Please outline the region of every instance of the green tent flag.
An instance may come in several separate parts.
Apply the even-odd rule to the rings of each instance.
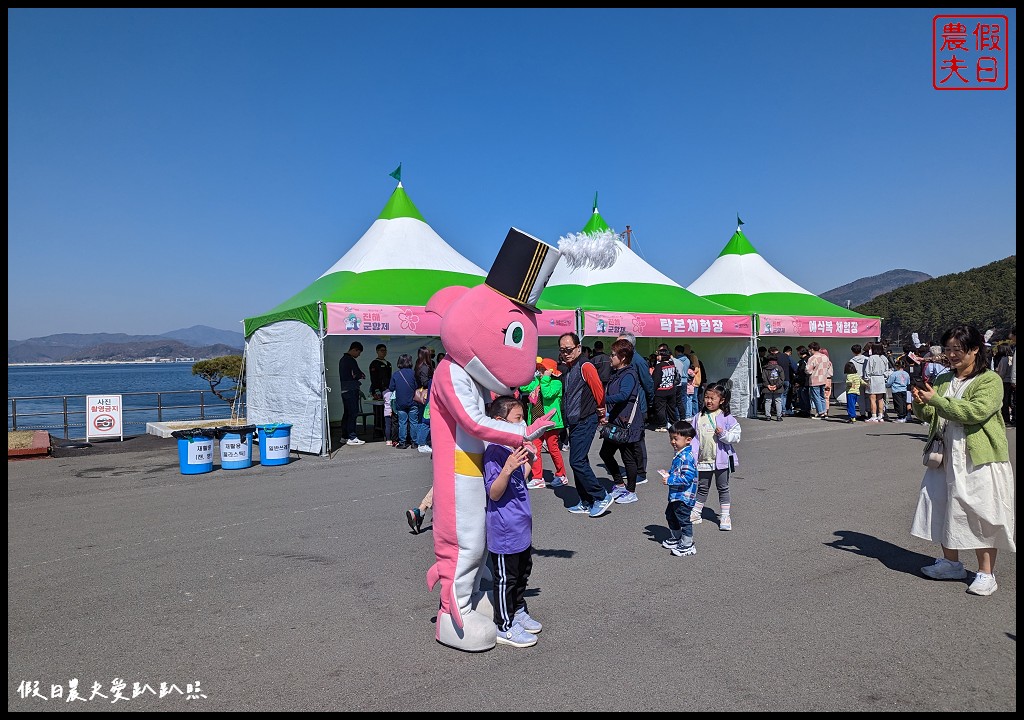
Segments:
[[[399,166],[392,172],[388,174],[399,182],[401,182],[401,177],[402,165],[400,162]]]
[[[596,190],[593,205],[593,210],[596,212],[598,208],[598,193]]]
[[[737,212],[737,226],[741,226],[745,223],[740,219],[740,217]]]

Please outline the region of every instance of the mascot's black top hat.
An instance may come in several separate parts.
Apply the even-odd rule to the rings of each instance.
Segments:
[[[485,284],[495,291],[522,306],[534,312],[540,312],[535,305],[547,283],[560,257],[559,250],[535,237],[521,231],[513,227],[509,231],[485,280]]]

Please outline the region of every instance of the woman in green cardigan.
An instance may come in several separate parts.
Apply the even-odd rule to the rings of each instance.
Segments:
[[[1015,482],[1009,458],[1005,426],[1001,413],[1002,381],[998,374],[990,370],[983,337],[975,327],[959,325],[943,334],[942,343],[951,371],[935,377],[935,385],[912,386],[914,415],[930,425],[929,442],[938,435],[945,442],[941,467],[927,469],[923,479],[911,532],[915,536],[941,544],[943,556],[921,570],[923,574],[934,579],[966,579],[967,572],[959,559],[959,550],[975,550],[979,569],[967,591],[976,595],[990,595],[998,589],[994,573],[997,548],[1015,551]]]

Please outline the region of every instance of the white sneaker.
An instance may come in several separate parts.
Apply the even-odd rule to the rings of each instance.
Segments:
[[[431,446],[425,445],[421,445],[416,449],[421,453],[430,453],[433,451],[432,450]]]
[[[347,439],[346,444],[351,445],[360,445],[365,444],[365,441],[358,438]]]
[[[702,513],[696,510],[692,510],[690,516],[691,524],[694,525],[700,524],[703,522],[702,517]]]
[[[950,561],[945,558],[937,558],[931,565],[921,568],[921,573],[930,578],[940,580],[955,579],[953,580],[966,579],[967,573],[962,564],[963,563]]]
[[[968,588],[968,593],[980,596],[988,596],[994,593],[998,587],[994,574],[989,574],[978,572],[973,581]]]
[[[720,530],[725,531],[731,531],[732,527],[731,516],[727,514],[720,516]]]

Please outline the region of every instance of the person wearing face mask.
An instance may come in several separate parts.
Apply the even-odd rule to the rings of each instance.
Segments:
[[[925,375],[911,386],[914,414],[930,426],[925,460],[926,468],[911,529],[911,535],[940,544],[943,555],[921,570],[922,574],[935,580],[964,580],[968,574],[959,557],[960,550],[975,550],[979,568],[966,592],[987,597],[998,589],[993,569],[999,548],[1015,552],[1015,480],[1010,462],[1005,426],[1001,413],[1002,383],[999,375],[988,368],[987,350],[982,334],[972,326],[960,325],[942,335],[942,351],[952,371],[937,375],[933,385]]]

